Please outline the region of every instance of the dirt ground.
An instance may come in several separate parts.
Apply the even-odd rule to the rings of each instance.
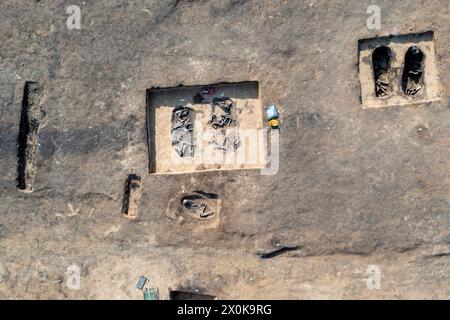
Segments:
[[[362,109],[358,68],[358,39],[434,30],[437,66],[444,92],[450,92],[450,7],[447,0],[364,1],[198,0],[79,1],[75,0],[2,0],[0,8],[0,299],[142,299],[142,292],[134,287],[140,275],[149,276],[151,285],[159,289],[161,299],[168,299],[170,290],[194,290],[224,299],[353,299],[396,298],[450,299],[450,114],[448,94],[438,101],[408,106]],[[263,176],[259,170],[218,171],[171,175],[149,174],[146,116],[146,90],[150,88],[258,80],[263,105],[276,103],[281,111],[280,166],[277,175]],[[34,190],[26,193],[17,189],[18,140],[25,81],[35,81],[42,85],[42,106],[45,111],[37,137]],[[181,194],[200,190],[220,196],[220,219],[211,225],[181,223],[167,215],[168,205]],[[131,172],[142,178],[137,219],[130,220],[121,213],[125,181]],[[382,16],[382,30],[369,30],[366,25],[368,5],[379,5]],[[81,7],[81,30],[68,30],[66,9],[70,4]],[[82,286],[77,290],[67,287],[69,265],[80,266]],[[371,266],[378,266],[381,277],[379,288],[368,286]],[[266,260],[261,256],[282,246],[297,248]]]

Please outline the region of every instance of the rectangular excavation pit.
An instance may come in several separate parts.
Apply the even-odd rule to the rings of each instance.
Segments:
[[[134,174],[130,174],[127,178],[125,182],[123,203],[122,206],[122,213],[127,217],[131,219],[135,219],[138,214],[139,205],[139,201],[141,193],[141,177]]]
[[[237,83],[223,83],[210,85],[184,86],[165,88],[155,88],[147,90],[147,120],[149,155],[149,169],[150,173],[164,174],[219,170],[258,169],[265,167],[265,154],[263,130],[263,107],[260,99],[258,82],[241,82]]]
[[[425,103],[440,100],[443,95],[443,89],[438,71],[434,35],[432,31],[402,35],[394,35],[383,37],[359,40],[358,50],[359,56],[359,74],[361,89],[361,101],[364,109]],[[418,53],[411,56],[411,52]]]
[[[18,189],[26,192],[32,192],[34,187],[34,181],[36,173],[35,163],[37,144],[38,146],[38,133],[40,125],[45,113],[41,106],[42,102],[42,88],[37,82],[25,82],[22,104],[21,116],[18,139],[17,186]]]

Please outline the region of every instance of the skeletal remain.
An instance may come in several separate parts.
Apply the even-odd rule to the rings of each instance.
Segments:
[[[240,147],[241,143],[240,136],[236,133],[237,134],[233,133],[228,135],[219,134],[215,134],[210,142],[211,143],[213,143],[218,150],[233,151],[237,150]],[[220,139],[224,139],[221,142]]]
[[[377,97],[388,96],[392,91],[391,84],[390,86],[389,71],[390,60],[389,49],[386,47],[379,47],[374,51],[373,56],[373,64],[375,83],[375,92]]]
[[[232,114],[232,110],[234,106],[234,102],[230,99],[225,98],[221,99],[213,99],[212,108],[212,115],[211,124],[214,129],[221,128],[228,126],[236,125],[238,122],[233,118]],[[220,108],[218,112],[216,106]]]
[[[193,154],[194,148],[194,144],[188,143],[184,141],[180,140],[178,140],[174,147],[177,153],[182,157],[187,154],[186,151],[188,151],[188,155],[192,156]],[[173,142],[172,143],[173,145]]]

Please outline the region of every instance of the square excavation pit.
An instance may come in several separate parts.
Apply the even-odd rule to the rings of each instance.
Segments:
[[[240,82],[238,83],[223,83],[210,85],[184,86],[165,88],[153,88],[147,90],[147,118],[149,161],[149,173],[168,174],[217,170],[258,169],[265,167],[266,161],[264,143],[263,108],[259,93],[259,82]]]
[[[437,67],[435,43],[433,30],[427,32],[367,39],[360,40],[358,45],[359,55],[359,73],[361,88],[361,101],[364,108],[375,108],[393,106],[398,106],[430,102],[440,100],[443,95],[443,89]]]

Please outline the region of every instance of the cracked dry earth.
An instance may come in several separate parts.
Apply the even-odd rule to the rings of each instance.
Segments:
[[[141,274],[150,278],[151,286],[159,289],[161,299],[168,299],[170,290],[195,290],[221,298],[297,299],[450,298],[450,113],[448,97],[431,103],[372,109],[362,109],[358,76],[358,39],[434,30],[438,69],[445,92],[450,92],[450,8],[448,0],[370,1],[182,0],[96,1],[2,0],[0,10],[0,298],[29,299],[142,299],[142,293],[134,285]],[[281,112],[280,169],[275,176],[261,176],[259,170],[212,171],[174,175],[150,174],[146,125],[146,90],[150,88],[258,80],[263,104],[277,103]],[[39,121],[35,154],[33,192],[17,190],[18,144],[25,82],[36,81],[41,87],[39,102],[46,114]],[[220,213],[206,222],[184,223],[167,213],[169,205],[181,195],[199,190],[220,196]],[[125,181],[131,173],[140,176],[138,207],[133,207],[136,218],[131,220],[122,214]],[[80,5],[82,30],[69,30],[66,26],[66,6]],[[368,5],[379,4],[382,14],[382,30],[367,30]],[[71,290],[66,286],[68,266],[75,264],[81,267],[81,290]],[[370,265],[380,266],[381,288],[370,291],[366,282]],[[275,256],[265,256],[281,246],[296,248]]]

